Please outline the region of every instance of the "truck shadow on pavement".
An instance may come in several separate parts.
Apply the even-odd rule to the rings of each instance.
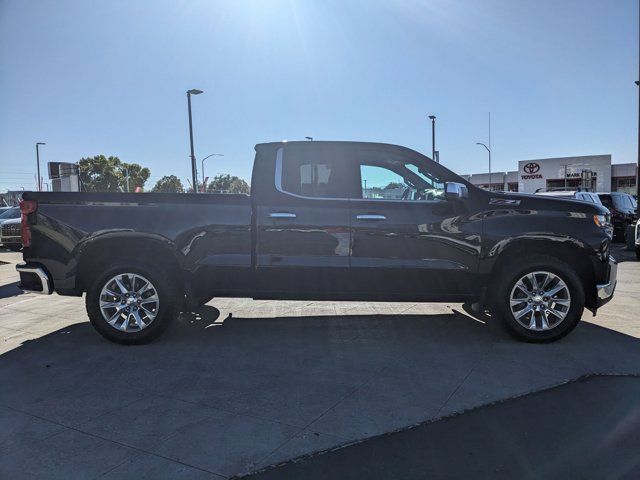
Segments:
[[[490,325],[460,312],[431,315],[328,315],[245,318],[222,314],[209,306],[181,317],[165,335],[150,345],[127,347],[110,343],[99,336],[87,322],[73,324],[20,345],[0,356],[0,421],[0,449],[8,452],[0,468],[0,477],[16,478],[25,472],[43,475],[54,461],[62,476],[89,478],[111,470],[116,478],[175,468],[194,468],[224,476],[241,474],[305,454],[403,428],[493,402],[548,388],[588,374],[640,374],[640,345],[638,339],[583,321],[570,336],[554,344],[536,345],[517,342]]]
[[[0,299],[22,295],[25,293],[18,287],[18,282],[8,284],[0,285]]]

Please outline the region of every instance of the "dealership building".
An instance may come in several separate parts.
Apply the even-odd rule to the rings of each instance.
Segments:
[[[537,191],[582,190],[597,192],[617,191],[636,194],[636,171],[637,167],[635,163],[611,164],[611,155],[591,155],[587,156],[535,159],[518,161],[518,171],[483,173],[462,176],[474,185],[485,189],[532,193]]]

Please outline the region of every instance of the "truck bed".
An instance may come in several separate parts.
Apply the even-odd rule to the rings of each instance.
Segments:
[[[43,264],[51,273],[56,290],[72,291],[78,287],[76,283],[76,268],[82,257],[96,243],[101,242],[101,250],[116,249],[120,255],[134,242],[152,247],[158,243],[169,247],[182,267],[195,272],[201,267],[251,267],[251,197],[243,194],[178,194],[156,193],[112,193],[24,192],[23,200],[36,200],[38,204],[35,220],[31,222],[33,246],[24,250],[24,260]],[[117,239],[109,240],[117,235]]]

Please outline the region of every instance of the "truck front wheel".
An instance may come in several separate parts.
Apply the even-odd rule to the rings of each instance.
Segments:
[[[177,296],[173,287],[169,280],[171,276],[158,267],[146,264],[136,260],[124,261],[104,270],[87,290],[86,301],[86,309],[91,322],[95,329],[108,340],[122,344],[139,344],[146,343],[162,334],[177,313]]]
[[[585,297],[582,282],[572,267],[555,258],[542,255],[535,255],[523,261],[518,267],[512,263],[499,271],[493,302],[493,312],[512,335],[521,340],[538,343],[555,341],[563,337],[573,330],[581,318],[584,310]]]

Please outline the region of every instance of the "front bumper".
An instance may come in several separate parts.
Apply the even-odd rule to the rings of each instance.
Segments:
[[[0,244],[5,245],[9,245],[20,244],[22,243],[22,239],[21,237],[17,237],[3,236],[5,237],[0,237]]]
[[[596,307],[600,307],[610,301],[614,293],[617,282],[617,267],[618,263],[613,257],[609,257],[609,270],[608,281],[605,283],[597,285],[597,296],[596,300],[597,304]]]
[[[43,294],[51,294],[53,290],[51,280],[47,272],[41,266],[25,263],[16,264],[16,269],[20,274],[20,282],[18,286],[20,288],[24,291]]]

